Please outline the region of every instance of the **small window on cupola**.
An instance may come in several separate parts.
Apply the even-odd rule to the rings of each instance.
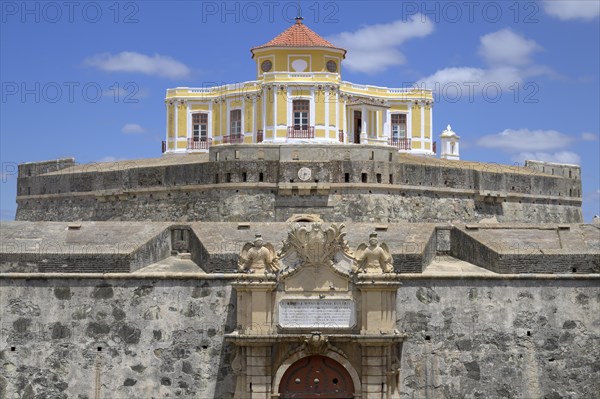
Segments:
[[[261,69],[263,73],[268,72],[272,69],[272,63],[270,60],[266,60],[261,63]]]
[[[337,71],[338,69],[337,64],[335,61],[331,60],[326,63],[327,70],[332,73],[338,72]]]

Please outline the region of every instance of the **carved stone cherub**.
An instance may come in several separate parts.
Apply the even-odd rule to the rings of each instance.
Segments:
[[[276,273],[279,269],[278,261],[274,247],[269,243],[264,243],[261,234],[255,234],[255,239],[252,243],[250,242],[246,243],[242,249],[242,250],[238,264],[238,271],[244,273],[254,273],[257,271],[267,273]]]
[[[386,244],[378,242],[377,233],[374,232],[369,235],[369,244],[363,243],[356,249],[355,262],[353,269],[354,272],[370,273],[390,273],[394,271],[391,254]]]

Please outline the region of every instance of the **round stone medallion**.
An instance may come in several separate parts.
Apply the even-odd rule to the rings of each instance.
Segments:
[[[299,180],[305,181],[309,180],[311,177],[312,173],[310,169],[306,167],[301,167],[298,172],[298,177],[301,179]]]

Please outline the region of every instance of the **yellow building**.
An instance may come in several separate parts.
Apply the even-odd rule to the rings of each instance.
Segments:
[[[234,143],[315,143],[392,145],[400,151],[421,155],[434,155],[436,150],[432,134],[432,111],[433,99],[431,91],[411,88],[391,88],[356,84],[341,80],[346,50],[336,47],[303,24],[300,16],[293,25],[269,42],[252,49],[252,57],[256,62],[256,80],[214,87],[191,88],[181,87],[167,90],[167,132],[163,153],[183,153],[207,151],[210,146]]]

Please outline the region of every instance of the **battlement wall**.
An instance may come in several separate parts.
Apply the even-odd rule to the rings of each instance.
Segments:
[[[208,162],[185,163],[186,156],[171,157],[169,162],[152,163],[145,160],[111,164],[90,164],[39,175],[18,174],[17,220],[160,220],[183,221],[283,221],[297,213],[315,213],[330,221],[428,221],[435,222],[456,221],[469,222],[492,218],[500,222],[582,222],[580,168],[573,166],[556,167],[554,175],[540,171],[537,162],[533,168],[424,158],[400,155],[386,147],[362,146],[372,148],[334,149],[324,146],[220,146],[210,153]],[[299,178],[300,169],[310,172]]]
[[[76,230],[68,229],[68,222],[3,222],[0,231],[0,273],[123,273],[174,270],[207,274],[236,273],[242,249],[258,233],[278,250],[289,232],[289,223],[181,223],[175,224],[151,222],[81,222]],[[440,261],[452,268],[459,267],[462,261],[478,267],[481,272],[487,271],[504,274],[538,273],[543,274],[579,274],[600,273],[600,249],[599,228],[593,225],[521,224],[438,225],[429,223],[389,224],[353,223],[347,227],[348,246],[355,251],[374,230],[389,248],[395,272],[400,274],[423,273]],[[180,252],[186,254],[187,261],[178,258]]]
[[[7,398],[23,395],[30,397],[93,397],[95,391],[115,398],[140,397],[147,391],[161,397],[232,398],[239,372],[235,348],[224,337],[236,329],[235,315],[238,304],[231,284],[234,280],[207,275],[184,279],[165,276],[158,278],[96,276],[92,279],[66,275],[48,278],[29,275],[26,279],[0,275],[0,312],[3,316],[0,353],[4,363],[0,385]],[[519,279],[469,279],[453,276],[444,278],[405,278],[398,292],[396,329],[407,336],[402,346],[399,389],[408,397],[462,397],[473,395],[489,398],[519,397],[534,398],[574,397],[593,398],[598,392],[600,349],[597,330],[600,312],[600,291],[597,278]]]

